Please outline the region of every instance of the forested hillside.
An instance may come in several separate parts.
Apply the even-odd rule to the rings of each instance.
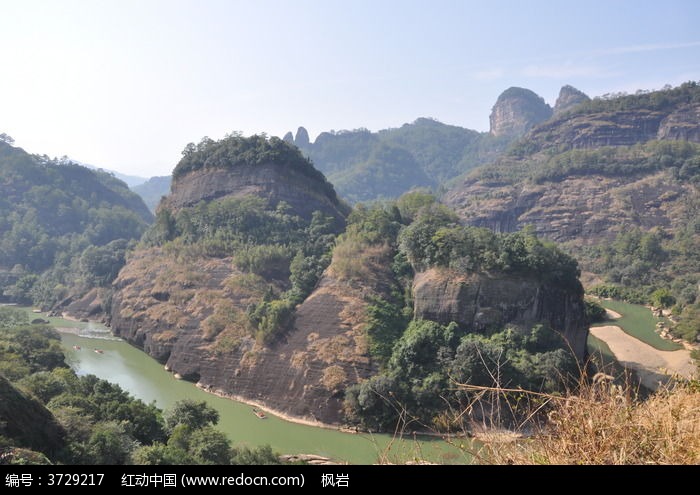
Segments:
[[[309,141],[305,128],[300,128],[293,139],[290,132],[285,138],[298,146],[329,179],[342,197],[353,203],[364,201],[395,198],[412,189],[421,187],[435,189],[445,182],[495,158],[512,141],[513,136],[496,137],[488,133],[482,133],[426,118],[421,118],[395,129],[387,129],[374,133],[365,129],[321,133],[313,143]]]
[[[48,308],[71,293],[80,294],[94,287],[108,285],[122,267],[128,243],[139,238],[152,219],[152,215],[139,197],[122,182],[107,173],[88,169],[67,161],[53,160],[45,156],[31,155],[7,142],[0,141],[0,279],[0,299],[28,304],[32,303]]]

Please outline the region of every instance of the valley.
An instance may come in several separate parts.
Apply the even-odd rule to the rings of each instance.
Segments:
[[[0,301],[39,307],[43,316],[24,321],[11,311],[2,313],[1,386],[13,403],[5,410],[9,450],[26,455],[79,463],[92,456],[121,463],[280,461],[275,454],[310,454],[355,463],[426,461],[472,463],[469,449],[455,449],[443,439],[495,428],[530,432],[549,426],[547,412],[558,409],[558,398],[590,393],[594,399],[606,366],[591,357],[595,348],[637,374],[645,388],[673,394],[658,382],[693,391],[700,330],[700,193],[700,140],[696,120],[700,87],[692,81],[675,88],[595,99],[564,85],[553,107],[529,89],[511,87],[493,104],[489,131],[481,133],[427,119],[372,133],[366,129],[321,133],[312,143],[304,127],[283,137],[235,133],[186,145],[170,176],[141,184],[145,202],[114,176],[73,163],[30,154],[6,141],[0,142],[0,179],[5,194],[0,199]],[[25,427],[12,415],[25,403],[46,426],[42,442],[16,433]],[[645,304],[664,312],[672,341],[656,335],[656,322]],[[61,333],[62,350],[73,371],[64,369],[56,336],[46,325],[79,329]],[[22,336],[30,352],[12,344],[13,331]],[[98,406],[104,395],[130,403],[121,409],[117,400]],[[75,434],[76,414],[91,418]],[[99,446],[106,435],[119,456]],[[605,307],[621,316],[616,321],[604,320]],[[182,409],[205,418],[192,425]],[[603,378],[625,387],[622,375]],[[546,398],[547,407],[527,398],[531,395]]]

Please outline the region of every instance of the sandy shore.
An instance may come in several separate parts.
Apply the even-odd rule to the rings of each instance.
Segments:
[[[685,349],[674,351],[664,351],[658,350],[624,332],[619,326],[612,326],[594,327],[590,328],[591,334],[605,342],[622,365],[635,371],[639,376],[644,386],[653,389],[657,389],[660,383],[664,383],[670,375],[677,375],[687,378],[694,378],[697,369],[690,356],[690,351]]]
[[[622,317],[622,315],[610,309],[607,309],[606,307],[606,315],[607,319],[612,320],[618,319]]]

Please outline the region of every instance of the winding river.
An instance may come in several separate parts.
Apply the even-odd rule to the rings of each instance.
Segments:
[[[113,337],[106,327],[92,323],[81,323],[50,317],[50,323],[60,331],[67,362],[79,375],[92,374],[119,385],[136,397],[149,403],[154,401],[159,408],[166,409],[178,400],[186,398],[206,401],[220,412],[219,429],[226,433],[236,445],[256,446],[270,444],[275,452],[290,454],[314,454],[349,463],[368,464],[380,461],[405,463],[414,459],[425,459],[443,463],[460,463],[469,462],[468,456],[455,447],[440,439],[427,437],[416,439],[395,439],[388,435],[355,434],[293,423],[268,414],[264,421],[254,415],[250,406],[239,402],[218,397],[203,391],[191,383],[176,379],[151,357],[122,340]]]

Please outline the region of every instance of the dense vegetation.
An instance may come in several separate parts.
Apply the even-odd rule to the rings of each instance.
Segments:
[[[534,183],[543,183],[549,181],[557,181],[569,176],[586,175],[602,175],[612,177],[649,173],[662,170],[670,170],[676,179],[696,184],[700,181],[700,145],[684,141],[650,141],[645,143],[632,146],[604,147],[592,150],[572,150],[555,155],[545,161],[534,164],[529,177]]]
[[[0,200],[0,298],[49,307],[72,292],[81,292],[95,286],[110,283],[124,260],[124,252],[129,242],[140,237],[152,217],[142,201],[119,180],[102,171],[93,171],[65,160],[51,160],[47,157],[33,156],[0,140],[0,182],[3,194]]]
[[[542,326],[536,326],[526,335],[510,328],[488,335],[460,332],[455,324],[444,326],[425,320],[413,320],[393,347],[390,360],[383,372],[348,390],[346,401],[349,418],[371,429],[417,428],[424,427],[441,430],[465,431],[469,420],[484,418],[477,412],[463,416],[453,411],[466,411],[478,395],[456,388],[456,384],[553,392],[562,390],[567,382],[579,376],[576,361],[555,332]],[[486,411],[495,404],[484,404]]]
[[[1,398],[0,417],[0,456],[4,462],[16,463],[123,464],[267,464],[279,462],[268,446],[253,450],[233,447],[229,439],[215,428],[219,413],[203,402],[180,401],[164,414],[152,404],[147,404],[132,397],[118,386],[90,375],[79,377],[65,365],[58,334],[46,325],[29,325],[26,312],[0,306],[0,380],[9,379],[15,386],[9,388],[4,380],[0,385]],[[26,406],[24,414],[16,414],[11,406],[20,402]],[[35,424],[16,429],[17,424],[33,420]],[[54,423],[50,432],[45,423]],[[39,455],[36,450],[48,456]]]
[[[661,111],[687,104],[700,103],[700,86],[697,82],[691,81],[674,88],[669,86],[660,91],[637,91],[634,95],[623,94],[608,94],[586,101],[572,109],[566,114],[556,117],[560,119],[565,119],[583,114],[640,110],[651,111]]]
[[[406,149],[381,143],[372,149],[367,159],[333,175],[331,179],[340,192],[345,191],[344,197],[353,203],[387,198],[394,196],[396,191],[407,191],[417,187],[432,186],[437,184],[428,177],[412,154]]]
[[[368,207],[358,207],[348,219],[347,231],[339,238],[332,267],[344,278],[356,278],[371,284],[372,276],[363,271],[366,265],[353,253],[368,252],[370,246],[384,246],[390,249],[394,260],[391,267],[393,283],[385,287],[385,297],[373,297],[368,300],[366,328],[371,355],[382,364],[382,372],[348,390],[346,401],[348,418],[370,429],[392,429],[403,421],[440,429],[450,429],[463,426],[451,416],[451,410],[462,410],[473,397],[455,390],[454,382],[486,386],[519,387],[544,391],[559,391],[571,376],[575,377],[578,370],[574,359],[559,336],[545,325],[537,325],[526,332],[512,328],[500,328],[483,335],[469,332],[453,323],[446,326],[427,320],[412,319],[410,286],[414,272],[437,266],[449,268],[458,272],[479,272],[504,273],[533,278],[570,290],[578,290],[578,273],[577,262],[552,245],[537,239],[531,231],[497,234],[485,229],[461,226],[454,212],[437,203],[434,197],[425,193],[415,192],[403,196],[396,202]]]

